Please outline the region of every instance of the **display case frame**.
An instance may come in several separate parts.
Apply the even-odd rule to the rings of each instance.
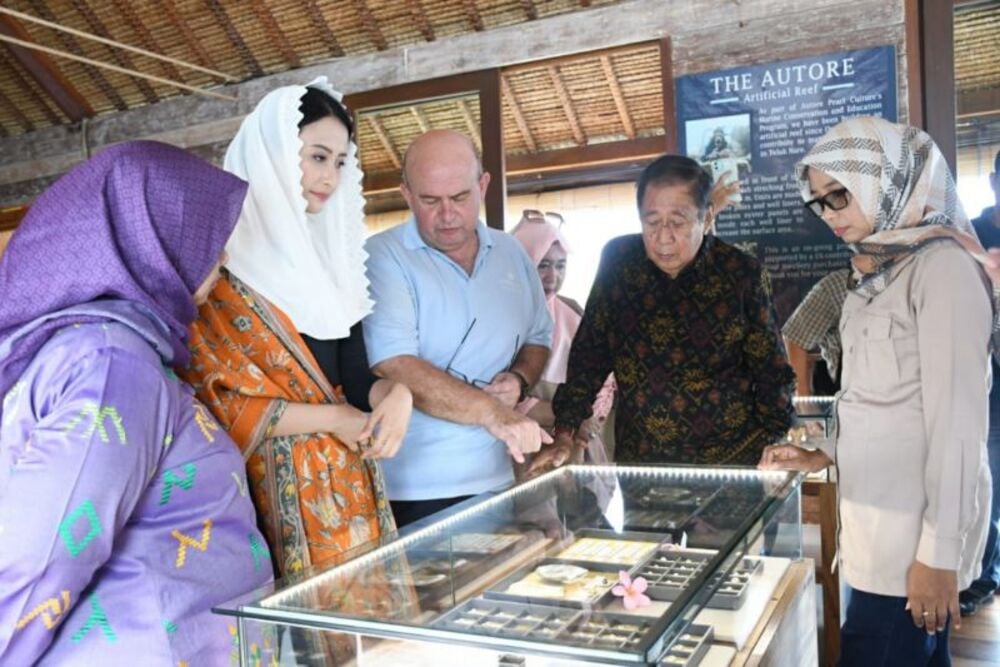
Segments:
[[[698,612],[710,603],[731,572],[744,562],[744,558],[776,533],[768,528],[787,523],[785,552],[794,558],[801,557],[800,474],[739,468],[680,466],[609,466],[568,466],[501,493],[472,499],[436,516],[429,524],[409,531],[339,565],[280,583],[218,608],[215,612],[236,617],[245,665],[255,661],[248,649],[261,624],[310,628],[362,637],[457,644],[476,648],[582,662],[626,664],[656,664],[695,621]],[[660,615],[642,619],[649,629],[633,644],[609,648],[573,640],[567,626],[548,638],[525,633],[523,637],[459,629],[443,619],[469,600],[482,599],[492,604],[511,600],[484,594],[513,574],[551,559],[577,540],[617,522],[618,546],[627,546],[629,534],[624,522],[631,485],[641,487],[649,484],[694,489],[694,495],[709,502],[725,502],[724,496],[742,496],[747,515],[733,518],[721,541],[713,534],[715,549],[705,555],[705,564]],[[331,591],[350,590],[361,580],[368,586],[392,584],[418,566],[429,549],[436,548],[444,561],[470,558],[468,535],[505,535],[515,527],[524,535],[483,567],[474,581],[453,581],[428,602],[413,585],[405,592],[405,583],[386,594],[394,602],[388,614],[329,603]],[[602,595],[602,606],[582,604],[575,609],[554,604],[550,607],[595,617],[619,615],[624,610]],[[685,541],[698,547],[698,525],[654,540],[665,550],[670,542]],[[439,545],[453,543],[460,548],[442,553]]]

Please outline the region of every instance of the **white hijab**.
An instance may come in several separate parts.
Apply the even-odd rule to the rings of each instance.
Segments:
[[[301,183],[299,124],[302,118],[300,100],[307,86],[286,86],[268,93],[245,119],[225,154],[224,169],[248,181],[250,186],[235,230],[226,247],[229,258],[226,268],[288,315],[298,332],[323,340],[347,338],[350,328],[372,310],[365,269],[363,196],[355,143],[351,140],[339,185],[319,214],[307,214]],[[342,101],[342,96],[321,76],[308,84]]]

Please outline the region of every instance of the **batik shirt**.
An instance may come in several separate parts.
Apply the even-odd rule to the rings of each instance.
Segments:
[[[619,388],[615,435],[617,461],[728,464],[756,464],[765,445],[782,439],[791,424],[794,374],[789,365],[779,335],[767,275],[757,260],[712,236],[706,236],[694,260],[673,279],[657,267],[646,256],[640,234],[613,239],[605,248],[583,319],[571,349],[566,382],[556,394],[553,404],[557,427],[577,428],[590,414],[593,400],[609,372],[613,371]]]
[[[256,527],[240,453],[188,387],[176,379],[147,340],[123,323],[96,323],[64,328],[46,344],[4,400],[0,451],[0,665],[228,665],[239,658],[234,619],[211,614],[211,608],[270,581],[272,568],[264,539]],[[251,653],[266,662],[273,646],[250,646]]]

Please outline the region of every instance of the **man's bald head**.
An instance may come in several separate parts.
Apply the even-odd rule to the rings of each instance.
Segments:
[[[403,179],[400,189],[414,215],[420,235],[428,245],[443,252],[463,266],[474,258],[478,247],[478,239],[476,229],[482,201],[490,179],[489,173],[483,173],[473,142],[465,135],[449,130],[434,130],[421,135],[409,146],[404,160]]]
[[[431,130],[421,135],[410,144],[404,155],[402,170],[402,179],[404,183],[411,182],[412,174],[431,165],[439,165],[447,161],[465,161],[474,168],[477,179],[482,173],[481,162],[474,143],[467,135],[451,130]]]

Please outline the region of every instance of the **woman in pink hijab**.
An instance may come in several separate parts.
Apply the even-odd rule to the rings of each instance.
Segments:
[[[511,233],[524,247],[532,261],[536,264],[554,326],[550,357],[540,379],[531,389],[527,398],[517,406],[518,410],[534,419],[550,432],[555,425],[551,401],[559,384],[565,382],[571,343],[581,322],[583,311],[579,304],[571,299],[557,295],[564,281],[569,246],[559,227],[546,218],[554,218],[561,224],[563,219],[557,214],[525,209],[521,220]],[[609,375],[594,404],[592,416],[577,433],[585,435],[577,441],[577,460],[585,451],[587,460],[596,463],[606,463],[613,452],[613,419],[609,419],[613,403],[615,387],[613,375]]]

